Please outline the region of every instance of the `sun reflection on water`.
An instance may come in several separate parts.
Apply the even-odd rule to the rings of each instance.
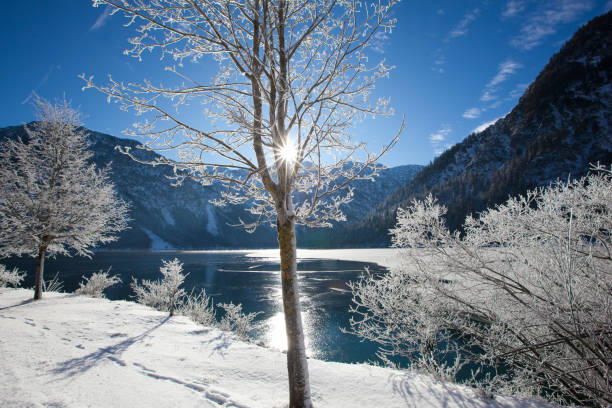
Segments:
[[[287,351],[287,339],[285,325],[284,313],[280,311],[267,320],[266,342],[269,347],[283,351]],[[302,311],[302,317],[304,328],[304,337],[306,352],[307,356],[311,356],[312,352],[310,344],[309,316],[308,312]]]
[[[282,292],[280,288],[274,290],[273,298],[277,305],[277,310],[280,310],[266,321],[266,331],[265,335],[266,343],[269,347],[283,351],[287,351],[287,339],[284,314],[282,311]],[[302,309],[302,322],[304,330],[304,339],[307,356],[311,356],[312,352],[310,339],[312,330],[311,324],[310,311]]]

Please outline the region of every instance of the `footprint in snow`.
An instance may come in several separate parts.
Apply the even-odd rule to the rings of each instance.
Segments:
[[[118,358],[112,356],[108,356],[107,358],[112,361],[119,365],[124,367],[128,365],[122,360]]]
[[[152,369],[150,369],[139,363],[135,362],[134,361],[133,365],[147,372],[151,373],[155,373],[156,371]]]
[[[217,404],[222,407],[231,408],[229,407],[238,408],[248,408],[231,400],[230,395],[226,393],[208,388],[205,381],[199,381],[189,382],[174,377],[166,376],[157,373],[153,370],[147,368],[141,364],[137,363],[131,363],[135,366],[141,368],[141,373],[149,377],[174,383],[185,387],[200,393],[208,400]]]

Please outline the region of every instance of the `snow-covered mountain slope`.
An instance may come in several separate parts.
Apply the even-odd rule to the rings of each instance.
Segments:
[[[121,197],[131,204],[131,228],[121,234],[121,239],[109,247],[127,249],[156,249],[257,248],[277,246],[276,232],[268,226],[263,226],[250,235],[241,228],[232,226],[238,222],[239,217],[245,219],[249,215],[239,206],[214,207],[209,201],[219,195],[220,185],[203,186],[188,179],[179,187],[171,186],[171,169],[166,166],[148,166],[134,161],[116,150],[115,146],[130,147],[133,152],[140,143],[129,139],[124,139],[89,130],[90,147],[94,153],[93,160],[101,167],[111,163],[111,176]],[[414,177],[423,166],[407,166],[384,169],[376,181],[356,181],[353,185],[355,189],[353,202],[344,209],[349,223],[360,220],[387,196]],[[302,229],[298,240],[303,240],[305,245],[317,243],[308,236],[332,233],[329,229],[321,231]],[[0,138],[26,135],[22,126],[15,126],[0,129]],[[137,150],[143,160],[152,160],[156,153]]]
[[[88,298],[73,294],[45,292],[42,300],[31,302],[31,290],[0,288],[0,406],[17,408],[44,407],[68,408],[99,407],[137,408],[144,407],[221,407],[266,408],[287,406],[288,396],[286,355],[279,351],[240,341],[232,334],[196,324],[181,316],[168,318],[167,314],[130,302]],[[362,407],[485,408],[489,407],[544,408],[547,404],[505,397],[490,399],[479,398],[474,391],[464,387],[435,380],[426,376],[362,364],[345,364],[308,359],[313,403],[317,407]]]
[[[395,224],[395,214],[398,206],[406,206],[415,198],[422,198],[430,192],[448,207],[448,224],[450,228],[459,228],[468,213],[477,213],[485,208],[505,201],[509,196],[518,194],[558,179],[565,180],[569,177],[580,177],[588,171],[590,163],[611,164],[612,157],[612,12],[608,12],[585,25],[553,57],[520,99],[517,105],[508,115],[480,133],[471,135],[442,154],[406,185],[390,196],[358,226],[351,228],[345,234],[355,238],[357,244],[366,244],[376,240],[382,244],[388,243],[388,229]],[[360,238],[373,233],[377,236],[368,236],[364,242]]]

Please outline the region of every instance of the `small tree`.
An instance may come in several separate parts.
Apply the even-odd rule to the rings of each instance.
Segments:
[[[75,293],[96,298],[104,298],[104,290],[118,283],[122,282],[118,276],[113,276],[109,275],[110,271],[110,267],[107,271],[100,271],[92,274],[90,278],[84,278],[84,282],[80,283],[78,288]]]
[[[384,354],[397,354],[433,339],[435,348],[444,348],[444,342],[453,341],[457,357],[464,362],[474,362],[494,373],[501,364],[511,367],[510,372],[497,377],[492,384],[500,391],[539,395],[549,399],[607,406],[612,404],[611,372],[612,354],[612,170],[599,166],[588,176],[579,180],[557,183],[509,200],[504,204],[484,212],[479,218],[467,217],[464,235],[449,232],[442,219],[446,210],[431,197],[422,202],[415,201],[408,209],[398,209],[397,227],[391,230],[394,246],[403,248],[404,266],[379,279],[371,278],[354,285],[356,308],[361,317],[350,322],[355,334],[380,342]],[[419,350],[419,355],[433,362],[432,367],[440,367],[439,355],[428,355]],[[429,325],[431,330],[419,331],[419,325]],[[480,352],[472,353],[475,345]]]
[[[36,274],[34,299],[41,299],[45,257],[59,254],[71,256],[73,251],[78,255],[90,257],[92,247],[117,240],[116,234],[127,227],[127,204],[115,194],[114,187],[108,176],[110,168],[99,169],[89,162],[92,154],[87,148],[86,133],[79,125],[79,113],[70,107],[66,101],[53,105],[37,97],[36,102],[38,121],[24,127],[28,138],[7,139],[0,144],[0,256],[25,255],[38,257]]]
[[[169,316],[173,316],[175,311],[180,305],[185,293],[184,289],[180,288],[183,283],[186,276],[183,273],[183,264],[176,258],[171,261],[162,260],[162,265],[159,269],[163,276],[161,280],[153,281],[143,280],[140,286],[134,277],[131,286],[134,291],[137,302],[156,309],[169,312]]]
[[[111,80],[109,86],[100,86],[84,76],[86,87],[96,88],[121,105],[149,118],[137,125],[133,134],[147,138],[145,149],[178,150],[179,161],[160,159],[151,164],[163,163],[174,167],[178,183],[188,176],[203,184],[222,183],[225,187],[216,204],[243,204],[254,217],[240,223],[250,231],[263,222],[276,226],[280,251],[283,306],[287,338],[287,359],[290,407],[311,407],[311,399],[297,278],[295,224],[329,228],[332,221],[345,220],[340,206],[351,201],[352,191],[345,188],[352,179],[372,179],[380,169],[375,162],[395,143],[396,137],[378,153],[367,152],[363,142],[352,137],[351,127],[368,116],[390,114],[387,97],[370,104],[368,98],[377,80],[388,75],[391,68],[377,58],[380,54],[373,50],[393,28],[392,7],[399,1],[315,0],[247,0],[238,2],[213,0],[92,0],[95,6],[104,5],[126,16],[130,24],[140,23],[126,53],[140,59],[147,52],[156,50],[173,61],[166,69],[178,79],[173,85],[155,85],[158,81],[145,80],[139,84]],[[195,63],[204,59],[218,63],[218,75],[212,79],[194,77],[184,65]],[[186,115],[181,107],[201,103],[204,107],[203,116],[216,121],[207,130],[196,115]],[[137,160],[139,154],[125,151]]]

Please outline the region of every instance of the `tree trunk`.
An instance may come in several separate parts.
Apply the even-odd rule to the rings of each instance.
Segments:
[[[34,300],[38,300],[41,299],[42,295],[43,273],[44,271],[44,262],[46,250],[46,247],[40,247],[39,250],[35,280],[35,287]]]
[[[281,274],[283,301],[283,308],[285,319],[287,338],[287,360],[290,396],[289,408],[312,408],[307,361],[306,357],[298,287],[296,257],[295,223],[292,216],[282,222],[280,216],[277,220],[277,227],[280,252]]]

